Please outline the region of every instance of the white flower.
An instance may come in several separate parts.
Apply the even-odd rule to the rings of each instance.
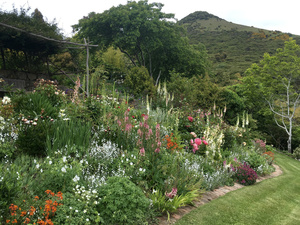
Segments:
[[[78,210],[75,210],[76,213],[78,213]]]
[[[83,212],[84,213],[88,212],[87,211],[86,208]],[[88,219],[87,220],[88,222]]]
[[[69,208],[72,209],[72,207]]]
[[[49,165],[53,164],[52,163],[51,159],[49,162]]]
[[[61,170],[62,172],[66,173],[66,171],[65,167],[62,167]]]
[[[11,99],[9,97],[5,96],[4,96],[2,100],[2,103],[5,105],[10,103],[11,101]]]
[[[63,157],[63,162],[66,162],[66,156]]]
[[[40,165],[38,164],[37,163],[36,168],[39,169]]]
[[[89,220],[87,217],[86,221],[90,221]]]
[[[43,170],[43,169],[41,169],[40,171],[42,174]]]
[[[76,175],[73,179],[74,182],[76,182],[80,180],[80,177]],[[77,186],[76,185],[76,187],[77,187]]]

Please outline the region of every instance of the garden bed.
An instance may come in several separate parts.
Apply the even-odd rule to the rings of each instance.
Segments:
[[[189,205],[178,209],[177,212],[171,215],[169,221],[167,215],[159,217],[159,225],[163,225],[174,224],[182,217],[198,207],[205,204],[226,194],[232,191],[245,187],[245,186],[242,185],[238,183],[236,183],[232,186],[224,186],[216,189],[212,191],[205,192],[200,198],[199,200],[194,201],[194,206]],[[283,172],[279,166],[275,164],[272,165],[275,167],[275,170],[272,174],[264,176],[260,176],[257,180],[256,182],[260,182],[266,179],[276,177],[282,174]]]

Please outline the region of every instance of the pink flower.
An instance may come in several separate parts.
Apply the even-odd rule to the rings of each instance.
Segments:
[[[161,142],[159,140],[157,143],[158,148],[159,147],[161,147]]]
[[[157,147],[155,150],[155,153],[159,153],[160,151],[159,147],[158,149]]]
[[[197,144],[193,144],[193,151],[194,149],[197,150],[199,149]]]
[[[121,125],[122,124],[120,120],[117,121],[117,122],[120,127]]]
[[[141,129],[137,129],[139,130],[137,132],[140,137],[144,136],[143,135],[143,131],[142,133]]]
[[[132,128],[132,125],[130,124],[126,124],[125,131],[130,132]]]
[[[188,116],[188,120],[191,122],[193,122],[193,117],[189,116]]]
[[[209,145],[208,144],[204,139],[203,142],[205,145]]]
[[[142,156],[145,156],[145,150],[146,149],[142,148],[140,149],[140,153],[138,153]]]
[[[194,143],[193,139],[191,139],[190,142],[191,145],[195,144]]]
[[[168,193],[167,192],[165,193],[166,197],[171,198],[169,199],[173,199],[177,194],[177,188],[172,188],[172,191]]]
[[[201,145],[202,142],[200,138],[196,138],[195,141],[195,142],[198,146]]]

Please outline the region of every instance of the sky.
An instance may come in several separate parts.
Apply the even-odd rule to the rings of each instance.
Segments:
[[[205,11],[233,23],[271,30],[275,30],[300,35],[300,25],[299,0],[287,0],[283,1],[265,0],[249,0],[247,1],[239,0],[155,0],[148,0],[149,3],[154,2],[159,2],[165,5],[161,10],[166,13],[173,13],[178,20],[183,18],[196,11]],[[80,19],[92,12],[101,13],[109,9],[114,6],[125,5],[128,0],[52,0],[0,0],[0,11],[11,11],[13,6],[18,9],[22,7],[26,9],[30,7],[33,12],[37,7],[49,23],[55,21],[64,35],[68,37],[72,36],[72,25],[77,24]]]

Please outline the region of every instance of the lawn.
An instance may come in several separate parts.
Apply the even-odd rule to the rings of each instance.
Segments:
[[[276,162],[284,172],[281,176],[265,180],[252,186],[248,186],[230,193],[200,207],[183,217],[176,223],[177,225],[190,224],[223,224],[252,224],[250,225],[259,224],[300,224],[300,219],[299,215],[300,211],[300,179],[299,175],[300,169],[300,162],[290,158],[280,153],[276,153]]]

